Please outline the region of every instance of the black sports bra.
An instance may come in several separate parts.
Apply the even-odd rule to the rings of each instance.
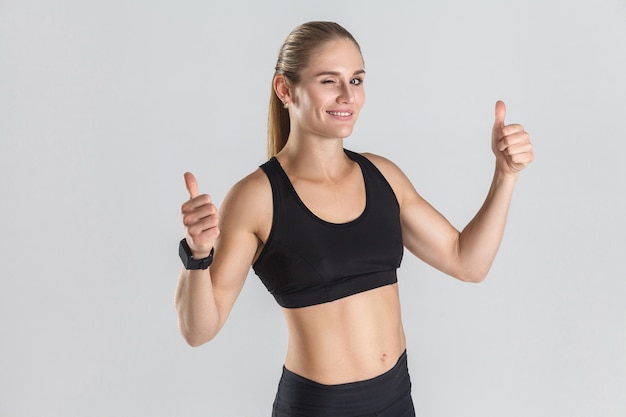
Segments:
[[[286,174],[275,157],[260,166],[271,182],[273,197],[273,222],[268,239],[259,257],[253,265],[254,270],[268,290],[280,305],[286,308],[296,308],[324,303],[397,282],[396,270],[400,265],[403,254],[403,245],[399,214],[399,206],[393,190],[380,171],[365,156],[344,149],[347,156],[359,164],[363,174],[366,193],[366,206],[361,215],[353,221],[341,224],[329,223],[314,215],[300,199]]]

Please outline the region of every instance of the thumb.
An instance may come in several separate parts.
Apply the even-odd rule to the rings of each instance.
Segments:
[[[195,177],[192,173],[188,172],[187,171],[184,175],[185,184],[190,196],[190,200],[198,196],[198,183]]]
[[[504,121],[506,113],[506,107],[503,101],[498,100],[496,103],[495,110],[495,118],[494,127],[500,128],[504,127]]]

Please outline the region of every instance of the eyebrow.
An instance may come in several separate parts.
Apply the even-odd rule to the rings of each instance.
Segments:
[[[315,77],[326,76],[330,75],[335,76],[340,76],[341,74],[340,72],[336,71],[324,71],[315,75]],[[363,69],[362,69],[354,72],[353,75],[365,74],[367,72]]]

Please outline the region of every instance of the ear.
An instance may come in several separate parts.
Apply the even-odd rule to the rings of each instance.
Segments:
[[[291,88],[288,81],[283,74],[277,74],[274,78],[273,83],[273,87],[275,92],[278,97],[284,104],[289,103],[293,101],[292,99]]]

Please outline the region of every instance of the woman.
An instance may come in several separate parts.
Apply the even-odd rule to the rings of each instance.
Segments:
[[[282,307],[289,334],[288,350],[272,416],[414,416],[396,276],[404,248],[432,266],[463,281],[481,282],[488,272],[501,241],[511,197],[519,172],[534,159],[529,136],[520,125],[504,125],[505,108],[503,102],[497,102],[491,143],[496,162],[493,183],[484,205],[461,233],[419,195],[402,171],[390,161],[374,154],[361,155],[345,150],[343,141],[352,131],[364,102],[364,64],[358,43],[343,27],[331,22],[311,22],[298,26],[281,47],[273,79],[269,116],[269,161],[232,187],[218,211],[208,195],[199,193],[195,177],[187,172],[184,179],[191,198],[181,208],[187,237],[181,243],[181,257],[185,265],[178,284],[176,301],[181,332],[189,344],[195,347],[211,340],[222,328],[251,266]]]

